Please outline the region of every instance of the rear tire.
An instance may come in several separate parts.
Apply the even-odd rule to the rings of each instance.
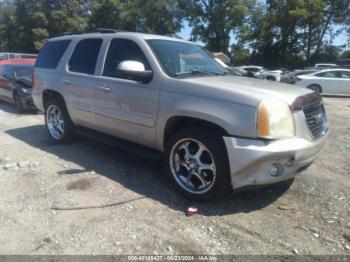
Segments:
[[[221,136],[213,132],[199,128],[189,127],[176,132],[170,137],[166,143],[165,154],[165,164],[166,170],[176,188],[186,197],[192,200],[199,201],[207,201],[219,198],[230,191],[232,189],[231,184],[230,172],[225,144]]]
[[[322,93],[322,88],[318,85],[315,84],[308,86],[308,89],[310,89],[320,94]]]
[[[51,142],[59,144],[69,142],[72,138],[74,134],[74,125],[70,118],[64,102],[60,99],[53,99],[48,102],[45,109],[45,120],[46,126]]]

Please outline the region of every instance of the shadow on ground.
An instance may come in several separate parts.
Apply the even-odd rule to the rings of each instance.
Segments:
[[[112,180],[137,193],[144,197],[150,198],[163,204],[174,210],[184,211],[190,206],[195,206],[199,208],[201,214],[207,216],[217,216],[244,212],[246,213],[261,209],[272,203],[287,191],[291,182],[276,185],[252,191],[244,191],[234,194],[230,194],[221,199],[207,203],[194,203],[183,198],[171,185],[170,181],[163,171],[163,166],[162,161],[151,160],[93,141],[78,136],[74,143],[63,145],[54,145],[49,142],[44,125],[35,125],[22,128],[7,130],[7,134],[34,147],[54,155],[61,159],[72,162],[82,167],[84,171],[78,170],[63,170],[58,173],[62,175],[72,175],[91,170]]]
[[[10,103],[0,100],[0,109],[5,112],[14,114],[19,115],[34,115],[38,114],[38,111],[36,110],[26,110],[22,113],[18,113],[14,105]]]

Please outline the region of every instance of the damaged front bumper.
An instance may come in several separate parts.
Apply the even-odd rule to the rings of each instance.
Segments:
[[[310,166],[322,151],[325,146],[328,134],[318,140],[310,141],[303,138],[295,138],[273,141],[269,141],[245,139],[230,137],[224,137],[225,144],[227,149],[230,166],[231,179],[233,190],[247,186],[251,186],[266,185],[276,183],[290,179]]]

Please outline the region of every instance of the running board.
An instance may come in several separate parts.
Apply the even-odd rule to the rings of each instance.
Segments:
[[[76,127],[75,132],[77,134],[102,143],[107,144],[111,146],[116,147],[124,151],[126,151],[146,158],[158,160],[161,159],[161,154],[159,151],[140,145],[108,135],[102,133],[97,131],[82,127]]]

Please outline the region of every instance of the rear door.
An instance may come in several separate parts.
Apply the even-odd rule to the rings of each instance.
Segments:
[[[155,126],[159,95],[159,83],[154,76],[151,82],[146,84],[141,82],[124,78],[118,73],[117,68],[118,64],[123,61],[129,60],[141,62],[145,65],[146,70],[152,70],[149,61],[139,44],[132,40],[121,38],[116,38],[111,40],[107,49],[105,61],[101,73],[96,90],[96,120],[98,128],[101,131],[127,140],[150,146],[154,145],[156,130]]]
[[[341,91],[340,89],[341,94],[343,94],[350,95],[350,71],[339,71],[340,73],[340,85]]]
[[[64,87],[65,96],[68,100],[70,110],[70,114],[76,124],[87,127],[95,127],[95,98],[96,78],[95,74],[96,66],[99,54],[103,41],[101,38],[89,38],[85,39],[79,40],[72,53],[65,69],[65,73],[62,79],[62,83]]]
[[[340,76],[338,71],[325,71],[314,75],[318,78],[315,79],[315,83],[311,83],[314,84],[318,84],[320,85],[322,89],[322,93],[331,94],[338,94],[341,90],[340,86],[339,85],[340,81],[339,78]]]

